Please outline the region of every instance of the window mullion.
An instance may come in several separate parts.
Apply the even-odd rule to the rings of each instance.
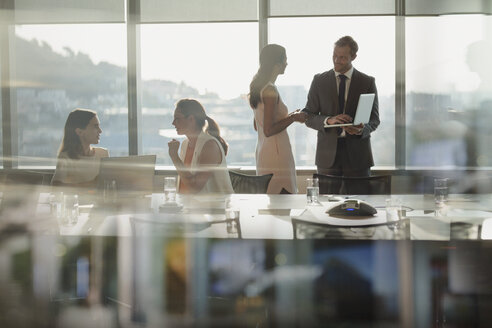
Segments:
[[[141,75],[140,36],[140,0],[127,0],[127,58],[128,114],[129,155],[138,155],[142,150],[142,136],[141,127],[142,123],[141,106],[141,95],[140,91],[141,79]]]
[[[3,167],[6,169],[17,168],[18,164],[17,120],[16,91],[12,84],[12,67],[15,67],[15,56],[10,56],[16,47],[11,46],[15,39],[14,12],[14,4],[11,0],[10,8],[6,8],[6,2],[1,8],[4,12],[0,26],[0,64],[1,70],[0,84],[2,96],[2,127],[3,149]]]

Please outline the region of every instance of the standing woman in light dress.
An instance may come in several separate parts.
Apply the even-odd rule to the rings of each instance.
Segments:
[[[287,65],[287,58],[285,48],[275,44],[269,44],[263,48],[260,54],[260,66],[250,85],[249,101],[254,113],[254,127],[258,134],[258,138],[256,150],[256,171],[257,175],[274,173],[268,187],[267,193],[271,194],[290,193],[297,193],[295,163],[288,134],[286,128],[294,122],[304,123],[308,115],[297,110],[289,114],[286,106],[281,99],[275,84],[278,75],[283,74]]]
[[[101,131],[99,120],[95,111],[84,109],[75,109],[69,115],[66,121],[64,129],[64,136],[59,150],[57,164],[55,173],[52,179],[52,185],[62,185],[76,187],[95,187],[100,165],[100,159],[109,156],[108,151],[104,148],[91,146],[99,143]]]
[[[177,102],[174,114],[174,119],[172,123],[175,127],[178,135],[185,135],[186,137],[182,144],[180,153],[178,154],[180,142],[174,139],[168,143],[169,150],[169,154],[177,171],[179,178],[179,192],[192,194],[201,193],[234,193],[227,168],[226,157],[228,146],[224,139],[220,135],[220,130],[218,124],[210,117],[205,112],[204,108],[197,100],[191,99],[182,99]]]

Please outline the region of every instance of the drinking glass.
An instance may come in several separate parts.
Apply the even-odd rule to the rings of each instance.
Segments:
[[[444,205],[447,200],[448,195],[448,191],[447,180],[449,179],[443,178],[438,178],[434,179],[434,193],[435,203],[438,205]]]
[[[238,229],[237,227],[240,216],[240,211],[238,207],[234,204],[230,198],[225,199],[225,209],[226,225],[227,233],[230,234],[234,234],[238,233]]]
[[[401,201],[399,198],[389,198],[391,199],[386,199],[386,208],[385,206],[386,214],[386,218],[387,222],[396,222],[400,221],[401,217],[402,208]]]
[[[104,180],[104,182],[103,199],[104,203],[112,203],[116,202],[117,198],[117,190],[116,181],[114,180]]]
[[[307,178],[306,182],[307,182],[306,188],[307,200],[307,205],[321,205],[319,201],[319,182],[318,178]]]
[[[225,212],[226,220],[234,220],[239,219],[240,211],[238,207],[233,203],[231,199],[226,199],[225,204]]]
[[[64,195],[63,192],[52,192],[49,197],[50,207],[50,211],[52,216],[59,220],[62,217],[63,213],[63,199]]]
[[[63,205],[62,210],[63,214],[61,220],[63,225],[73,225],[77,223],[79,214],[79,206],[78,195],[74,194],[73,195],[65,194],[63,197]]]
[[[169,177],[165,177],[164,180],[164,190],[165,202],[168,203],[176,203],[177,180],[175,176],[171,176]]]

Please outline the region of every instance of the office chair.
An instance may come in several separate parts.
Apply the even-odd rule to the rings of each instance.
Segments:
[[[50,178],[50,173],[44,173],[32,171],[16,170],[15,171],[11,171],[5,174],[4,179],[4,183],[7,185],[45,185],[49,184]]]
[[[391,194],[391,176],[389,175],[362,177],[344,177],[325,175],[315,173],[312,178],[318,178],[319,182],[320,194],[340,194],[363,195],[386,194]]]
[[[447,186],[450,194],[475,194],[492,193],[492,177],[485,173],[479,172],[475,172],[459,176],[445,177],[447,180]],[[434,179],[439,178],[443,178],[443,175],[426,176],[423,176],[423,187],[417,188],[417,192],[428,194],[434,194]]]
[[[274,174],[268,174],[259,176],[253,175],[248,175],[233,171],[229,171],[229,173],[234,192],[236,193],[251,194],[261,194],[266,193],[270,181]]]

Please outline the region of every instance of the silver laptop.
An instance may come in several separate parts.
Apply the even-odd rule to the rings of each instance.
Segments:
[[[337,124],[330,125],[326,124],[323,126],[326,128],[339,127],[348,126],[352,126],[362,124],[367,124],[369,121],[375,97],[374,93],[369,94],[361,94],[359,98],[358,104],[355,117],[353,122],[349,123]]]
[[[98,179],[98,189],[103,191],[105,182],[111,181],[109,182],[115,181],[118,196],[123,196],[126,194],[139,194],[143,195],[152,193],[153,189],[153,184],[155,171],[156,155],[138,155],[140,156],[112,157],[102,158],[100,164],[100,169]]]

